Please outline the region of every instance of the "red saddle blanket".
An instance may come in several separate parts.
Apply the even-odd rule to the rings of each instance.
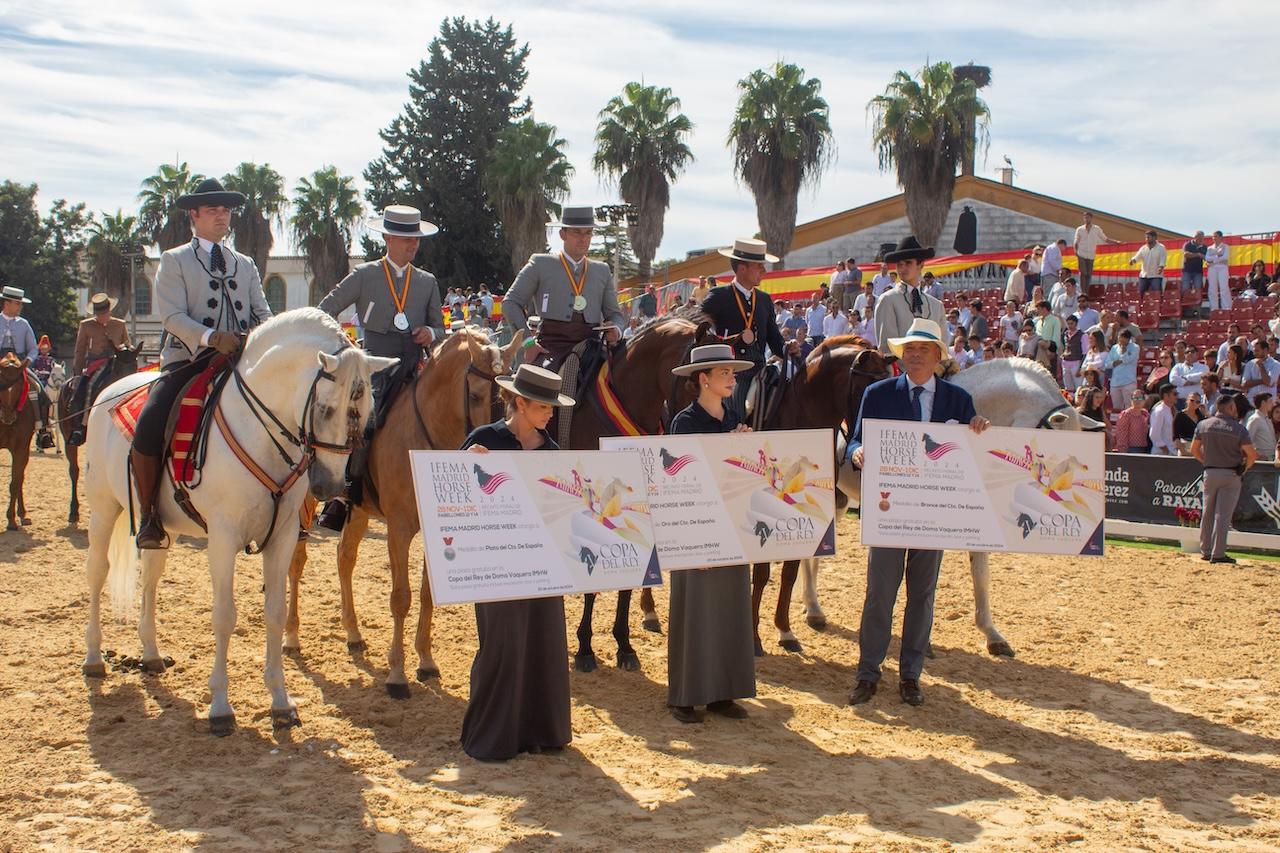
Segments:
[[[201,418],[201,413],[208,402],[214,379],[226,367],[226,360],[218,355],[211,361],[210,365],[189,383],[180,398],[175,416],[171,414],[169,424],[171,432],[168,443],[170,464],[173,478],[176,483],[189,484],[195,476],[194,466],[186,464]],[[137,419],[148,397],[150,388],[150,383],[126,396],[111,408],[112,421],[125,437],[132,440],[136,429]]]

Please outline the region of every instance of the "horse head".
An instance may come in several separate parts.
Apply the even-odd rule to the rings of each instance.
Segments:
[[[108,366],[110,381],[114,381],[137,372],[138,370],[139,356],[144,345],[140,341],[134,346],[123,345],[117,347]]]
[[[371,377],[373,373],[392,368],[398,364],[399,359],[374,356],[356,347],[345,347],[335,354],[320,350],[316,355],[319,368],[308,395],[310,401],[301,421],[306,441],[315,453],[310,469],[310,490],[317,499],[325,500],[341,493],[344,487],[347,462],[351,451],[360,441],[372,409]]]
[[[26,397],[24,382],[30,359],[18,359],[16,354],[10,351],[0,358],[0,425],[9,426],[17,420],[19,406]]]
[[[495,379],[504,372],[504,351],[491,342],[486,330],[468,326],[450,335],[434,349],[414,388],[423,431],[426,435],[428,447],[435,449],[456,449],[475,426],[491,422],[501,416],[501,404]]]

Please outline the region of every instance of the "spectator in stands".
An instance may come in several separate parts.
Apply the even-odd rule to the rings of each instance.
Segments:
[[[969,335],[969,347],[971,363],[976,364],[981,363],[989,359],[989,347],[984,345],[985,339],[976,335]]]
[[[1225,365],[1227,361],[1227,350],[1234,344],[1241,334],[1241,330],[1238,322],[1231,322],[1228,327],[1226,339],[1218,346],[1217,353],[1219,364]]]
[[[1003,341],[994,347],[994,354],[996,358],[1011,358],[1016,356],[1016,346],[1013,342],[1007,341]]]
[[[1207,368],[1199,359],[1199,348],[1188,343],[1183,361],[1173,366],[1170,372],[1169,381],[1177,391],[1179,399],[1185,401],[1194,392],[1198,393],[1201,377],[1207,372]]]
[[[1277,399],[1269,392],[1263,391],[1254,395],[1252,402],[1254,409],[1245,420],[1245,426],[1260,460],[1269,460],[1274,462],[1276,455],[1277,438],[1272,415]]]
[[[1041,288],[1045,291],[1050,302],[1065,290],[1066,281],[1070,278],[1074,278],[1066,268],[1059,270],[1059,275],[1056,281],[1050,282],[1043,279],[1042,276]]]
[[[967,325],[967,331],[970,336],[978,336],[980,340],[985,341],[989,334],[989,325],[983,310],[983,302],[979,299],[975,299],[972,304],[972,317]]]
[[[700,278],[698,284],[692,289],[690,300],[693,304],[701,305],[709,293],[711,288],[708,278],[704,276]]]
[[[1065,322],[1067,317],[1077,313],[1079,309],[1079,301],[1074,280],[1069,278],[1064,287],[1063,292],[1054,297],[1051,301],[1052,311],[1059,319]]]
[[[863,282],[862,288],[862,292],[856,295],[853,300],[852,306],[864,319],[867,315],[868,309],[877,300],[873,293],[873,287],[871,281]]]
[[[1063,387],[1072,392],[1079,386],[1079,372],[1083,359],[1084,334],[1079,328],[1079,320],[1075,315],[1071,315],[1066,318],[1067,328],[1063,335],[1063,346],[1061,354],[1061,363],[1062,369],[1059,380]]]
[[[1099,387],[1091,385],[1082,387],[1078,393],[1076,409],[1078,413],[1103,425],[1104,447],[1110,445],[1110,424],[1105,409],[1106,393]]]
[[[816,346],[809,338],[807,325],[802,319],[795,331],[795,339],[799,341],[800,351],[799,355],[802,360],[806,358]]]
[[[889,266],[887,263],[882,263],[879,272],[872,280],[872,291],[874,296],[878,298],[895,286],[896,282],[896,275],[890,275]]]
[[[1131,404],[1119,414],[1113,433],[1113,451],[1123,453],[1148,453],[1149,414],[1145,406],[1146,395],[1141,391],[1135,391],[1131,396]]]
[[[1175,444],[1179,456],[1189,456],[1191,443],[1194,437],[1195,426],[1201,421],[1208,417],[1209,413],[1204,405],[1199,390],[1188,395],[1185,402],[1185,408],[1181,411],[1176,412],[1173,423]]]
[[[1221,396],[1220,381],[1217,375],[1213,373],[1206,373],[1201,377],[1200,384],[1202,399],[1207,411],[1212,415],[1217,413],[1217,404]]]
[[[1260,260],[1256,260],[1247,274],[1245,278],[1245,288],[1254,290],[1257,295],[1264,295],[1268,293],[1272,279],[1266,274],[1264,261]]]
[[[852,325],[845,311],[839,308],[834,297],[828,302],[828,313],[824,319],[823,330],[824,339],[849,334],[851,330]]]
[[[1023,307],[1024,316],[1034,319],[1038,314],[1038,306],[1041,301],[1048,301],[1044,295],[1042,286],[1033,286],[1030,300]]]
[[[1211,310],[1226,310],[1232,308],[1232,299],[1228,282],[1229,262],[1229,250],[1223,239],[1223,233],[1217,229],[1212,235],[1212,243],[1206,250],[1208,293],[1209,306]]]
[[[848,280],[845,288],[843,309],[848,309],[852,307],[854,301],[861,291],[863,286],[863,272],[857,267],[855,258],[851,257],[846,260],[846,269],[848,273]]]
[[[1167,349],[1161,348],[1157,355],[1157,363],[1151,369],[1143,383],[1143,390],[1149,394],[1156,394],[1161,386],[1170,382],[1169,377],[1174,365],[1173,353]]]
[[[1100,370],[1096,368],[1089,367],[1082,370],[1082,379],[1081,388],[1077,388],[1077,395],[1083,387],[1092,387],[1107,390],[1105,374]],[[1103,402],[1103,408],[1109,408],[1109,398]]]
[[[847,265],[844,260],[839,260],[831,277],[830,284],[830,297],[835,303],[838,310],[843,309],[845,291],[848,280]]]
[[[1115,244],[1121,242],[1107,237],[1100,227],[1093,224],[1093,215],[1091,211],[1084,211],[1083,216],[1083,224],[1076,229],[1073,243],[1077,256],[1080,272],[1080,286],[1083,291],[1088,292],[1092,279],[1093,266],[1096,258],[1097,246],[1101,244]]]
[[[1278,437],[1280,437],[1280,401],[1273,397],[1272,399],[1273,407],[1270,415],[1273,427]]]
[[[1217,350],[1211,346],[1205,348],[1201,355],[1201,359],[1205,365],[1207,372],[1216,374],[1218,370]]]
[[[638,315],[632,315],[629,320],[627,326],[622,332],[621,337],[624,339],[628,339],[634,336],[639,328],[640,322]]]
[[[968,338],[962,329],[953,335],[951,348],[949,352],[949,356],[955,364],[957,370],[961,370],[965,369],[971,365],[971,357],[968,348]]]
[[[921,280],[921,286],[925,293],[939,300],[943,299],[943,288],[932,272],[925,271]]]
[[[805,321],[810,340],[815,347],[819,345],[824,338],[824,323],[827,312],[822,300],[821,290],[813,294],[810,305],[805,315]]]
[[[850,313],[851,323],[851,334],[859,336],[873,345],[877,345],[874,327],[874,321],[869,317],[864,320],[858,310],[854,309]]]
[[[1111,371],[1111,393],[1112,407],[1117,410],[1121,409],[1136,389],[1136,372],[1139,355],[1139,347],[1133,340],[1133,334],[1126,328],[1119,332],[1119,340],[1111,349],[1107,356],[1105,364]]]
[[[1275,397],[1277,390],[1277,384],[1280,379],[1280,364],[1270,353],[1270,344],[1264,339],[1258,339],[1253,344],[1254,358],[1245,365],[1242,387],[1247,397],[1264,390],[1268,391]]]
[[[641,317],[644,319],[654,318],[657,314],[658,307],[655,284],[650,284],[646,286],[645,292],[639,297],[637,306]]]
[[[1177,393],[1173,386],[1166,383],[1159,388],[1159,402],[1151,409],[1149,432],[1152,455],[1175,455],[1176,450],[1173,423],[1174,414],[1176,407]]]
[[[1020,305],[1029,299],[1031,284],[1026,280],[1027,272],[1027,264],[1025,260],[1019,262],[1015,269],[1011,271],[1008,277],[1004,294],[1005,302],[1013,302]]]
[[[1086,294],[1077,290],[1077,301],[1078,307],[1077,314],[1081,329],[1086,331],[1100,322],[1099,312],[1088,298]],[[1068,281],[1075,286],[1076,281],[1074,277],[1068,276]]]
[[[776,311],[775,318],[780,331],[786,327],[786,323],[792,316],[792,312],[786,300],[776,300],[775,305]]]
[[[807,329],[803,305],[797,301],[792,307],[791,311],[791,315],[786,322],[786,327],[791,329],[796,339],[803,343],[805,336],[801,334],[801,329]],[[780,327],[783,325],[779,323]]]
[[[1202,230],[1197,230],[1192,239],[1186,242],[1183,247],[1183,257],[1181,291],[1185,292],[1202,289],[1204,276],[1204,269],[1207,247],[1203,242],[1205,236]]]
[[[1018,343],[1017,356],[1035,359],[1038,352],[1040,339],[1036,332],[1035,322],[1031,318],[1024,321]]]
[[[949,340],[962,328],[959,309],[953,308],[947,312],[947,321],[945,331]]]
[[[1056,341],[1040,340],[1038,347],[1036,359],[1056,380],[1060,374],[1061,368],[1058,345]]]
[[[1017,342],[1024,320],[1022,315],[1018,310],[1018,304],[1013,300],[1007,300],[1005,304],[1005,313],[999,319],[999,336],[1002,341]]]
[[[962,292],[957,295],[956,302],[959,324],[963,328],[967,329],[970,322],[973,316],[973,312],[971,308],[968,295]]]
[[[1042,283],[1042,270],[1043,248],[1038,245],[1033,248],[1032,252],[1023,257],[1028,262],[1027,277],[1033,286]]]
[[[1060,278],[1060,274],[1063,269],[1063,251],[1067,245],[1065,239],[1060,239],[1045,247],[1042,253],[1040,281],[1057,282]]]
[[[1128,329],[1133,341],[1140,343],[1142,339],[1142,330],[1134,323],[1130,321],[1130,316],[1127,309],[1119,309],[1116,313],[1114,330],[1108,334],[1113,343],[1118,339],[1119,332],[1124,329]]]
[[[1062,321],[1052,313],[1050,303],[1046,300],[1042,300],[1035,304],[1038,314],[1035,321],[1037,335],[1044,341],[1054,343],[1054,352],[1056,353],[1062,337]]]
[[[1106,359],[1109,353],[1104,334],[1096,329],[1086,333],[1086,338],[1089,342],[1080,369],[1079,375],[1081,379],[1081,384],[1085,384],[1085,371],[1092,369],[1096,370],[1100,375],[1104,374],[1106,367]],[[1097,387],[1102,387],[1102,382],[1096,382]]]

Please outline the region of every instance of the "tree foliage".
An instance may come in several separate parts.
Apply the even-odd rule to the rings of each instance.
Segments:
[[[410,204],[422,210],[425,217],[440,226],[440,234],[421,242],[417,261],[436,275],[442,287],[509,282],[513,273],[497,210],[485,193],[485,175],[500,133],[512,122],[529,114],[532,105],[520,95],[526,81],[527,46],[517,44],[511,28],[501,26],[492,19],[470,22],[460,17],[443,20],[439,35],[429,43],[427,58],[410,73],[409,99],[402,111],[381,134],[384,144],[382,155],[369,164],[364,174],[369,185],[365,199],[378,211],[392,203]]]
[[[484,180],[487,197],[497,212],[508,248],[511,267],[517,269],[524,265],[531,254],[546,250],[548,216],[560,213],[560,203],[569,193],[569,180],[574,171],[563,152],[565,140],[556,136],[556,128],[529,117],[509,125],[499,136],[486,170]]]
[[[904,71],[897,71],[883,94],[874,97],[867,106],[873,118],[872,142],[882,173],[896,168],[897,181],[904,193],[907,216],[916,237],[925,245],[934,245],[940,235],[952,202],[957,166],[963,163],[975,141],[968,127],[977,132],[977,145],[985,151],[988,141],[989,110],[978,94],[974,79],[964,75],[956,76],[950,63],[940,62],[920,68],[917,79]]]
[[[593,167],[597,174],[618,185],[622,199],[636,209],[635,225],[628,225],[628,235],[639,261],[639,274],[646,279],[651,275],[652,261],[663,237],[665,213],[670,203],[670,184],[693,161],[693,154],[686,141],[693,128],[691,121],[680,111],[681,103],[669,90],[632,81],[626,84],[621,95],[613,97],[599,114]]]
[[[115,214],[103,213],[100,219],[91,223],[87,251],[94,292],[101,291],[118,300],[112,312],[115,316],[123,318],[133,305],[133,283],[130,277],[129,261],[124,257],[126,253],[141,252],[148,241],[139,225],[137,217],[125,214],[119,208]]]
[[[312,289],[324,294],[350,271],[350,248],[355,227],[364,211],[351,177],[340,175],[335,167],[329,166],[316,171],[311,176],[300,179],[294,189],[294,213],[290,222],[295,241],[304,254],[306,267],[312,278]]]
[[[236,249],[252,258],[263,281],[267,278],[267,266],[271,250],[274,244],[273,225],[283,228],[288,202],[282,176],[267,164],[260,165],[249,162],[243,162],[221,180],[227,190],[242,192],[246,197],[246,204],[233,213],[231,228]]]
[[[156,173],[143,180],[138,198],[140,204],[139,219],[143,232],[164,251],[184,244],[192,239],[192,232],[186,211],[175,206],[179,197],[192,191],[204,179],[203,175],[191,173],[186,162],[173,165],[162,164]]]
[[[47,334],[54,343],[65,344],[74,337],[77,324],[76,290],[84,285],[80,262],[84,248],[84,233],[89,220],[83,204],[72,205],[61,199],[52,202],[48,215],[41,217],[36,204],[37,185],[5,181],[0,184],[0,284],[22,288],[33,302],[22,311],[38,335]]]

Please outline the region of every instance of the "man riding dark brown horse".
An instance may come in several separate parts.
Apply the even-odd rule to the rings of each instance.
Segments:
[[[81,446],[85,439],[84,425],[87,401],[94,399],[105,384],[107,364],[117,351],[130,346],[128,328],[123,320],[112,316],[111,311],[119,301],[101,292],[93,295],[90,304],[92,316],[81,321],[77,335],[71,374],[75,383],[70,409],[73,426],[67,441],[68,446]]]

